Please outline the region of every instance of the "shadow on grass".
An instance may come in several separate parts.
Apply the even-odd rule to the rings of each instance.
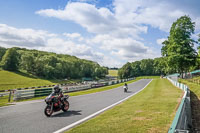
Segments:
[[[76,111],[74,110],[68,110],[70,111],[59,113],[51,116],[54,117],[68,117],[78,115],[83,115],[79,112],[81,112],[81,110]]]
[[[200,101],[197,95],[192,91],[190,92],[191,100],[191,104],[192,118],[193,132],[195,133],[199,132],[198,133],[200,132]]]
[[[16,71],[14,73],[25,77],[37,79],[40,77],[38,77],[24,72]]]

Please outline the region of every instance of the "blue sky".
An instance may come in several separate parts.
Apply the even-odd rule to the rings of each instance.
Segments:
[[[5,1],[0,1],[0,46],[8,48],[16,46],[31,49],[35,49],[59,53],[74,55],[78,57],[95,61],[102,65],[110,67],[120,67],[127,62],[130,62],[143,59],[160,57],[161,42],[167,38],[171,26],[174,21],[181,16],[185,15],[189,15],[196,24],[195,34],[192,36],[195,40],[200,32],[200,0],[139,0],[69,0],[7,0]]]

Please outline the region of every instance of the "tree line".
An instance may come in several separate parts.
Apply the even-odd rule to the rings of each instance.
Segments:
[[[131,63],[126,63],[123,67],[119,69],[119,73],[118,74],[120,78],[124,78],[131,77],[147,75],[163,75],[175,73],[180,73],[183,77],[183,73],[186,73],[193,70],[200,69],[200,48],[198,44],[200,43],[200,33],[199,35],[199,39],[195,41],[193,37],[192,39],[192,34],[194,34],[195,28],[195,22],[192,22],[191,18],[190,17],[185,15],[179,18],[172,24],[168,38],[162,43],[163,45],[161,50],[162,56],[163,57],[152,59],[144,59],[140,61],[136,61]]]
[[[0,67],[5,70],[12,71],[24,71],[39,77],[50,79],[66,79],[64,78],[73,79],[79,79],[83,77],[89,77],[95,79],[106,77],[104,76],[108,74],[108,68],[100,66],[98,63],[91,61],[77,58],[77,57],[64,54],[58,54],[50,52],[47,52],[35,50],[30,50],[23,48],[14,47],[8,49],[0,47]]]

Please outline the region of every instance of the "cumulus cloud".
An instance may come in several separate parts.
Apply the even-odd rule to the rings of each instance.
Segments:
[[[96,8],[95,5],[90,4],[86,3],[76,2],[69,2],[66,6],[64,10],[46,9],[37,11],[36,14],[42,15],[43,16],[54,17],[58,18],[62,20],[69,20],[73,21],[78,24],[87,29],[88,32],[99,34],[112,34],[113,36],[120,37],[132,36],[136,38],[139,38],[138,34],[142,33],[146,33],[147,31],[147,27],[132,23],[133,22],[129,23],[123,22],[117,18],[113,12],[112,12],[107,8],[101,7],[103,8]]]
[[[82,34],[76,33],[63,33],[63,35],[69,39],[81,41],[85,40],[84,39],[81,35]]]
[[[162,45],[162,43],[166,40],[168,39],[166,38],[159,38],[161,39],[157,39],[157,41],[156,41],[158,45]]]
[[[198,22],[199,14],[195,14],[193,10],[198,10],[198,8],[191,9],[191,6],[195,6],[190,4],[194,2],[188,2],[185,6],[182,1],[164,0],[160,1],[160,0],[143,1],[135,0],[115,0],[113,4],[115,8],[115,16],[123,21],[128,22],[136,23],[140,25],[142,24],[149,25],[155,28],[158,28],[163,31],[168,32],[173,22],[178,18],[184,15],[190,15],[191,19]],[[200,30],[200,26],[197,26],[197,29]]]
[[[20,46],[34,47],[39,46],[44,46],[46,42],[47,38],[51,37],[55,37],[57,35],[53,34],[48,34],[47,31],[38,30],[28,29],[18,29],[4,24],[0,24],[0,43],[5,44],[3,45]]]

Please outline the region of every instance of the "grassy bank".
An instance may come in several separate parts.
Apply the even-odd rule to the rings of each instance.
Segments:
[[[20,88],[33,87],[49,85],[54,85],[59,83],[68,82],[77,82],[75,81],[71,81],[55,80],[47,80],[38,78],[24,73],[16,72],[12,72],[1,70],[0,71],[0,90],[4,90]]]
[[[192,116],[192,120],[193,118],[192,122],[193,128],[196,129],[200,130],[200,120],[199,122],[200,118],[200,85],[199,85],[195,83],[190,82],[186,80],[185,80],[182,79],[178,81],[183,82],[181,83],[185,84],[189,87],[190,91],[191,104]]]
[[[119,105],[84,123],[70,130],[65,133],[75,133],[79,132],[84,133],[97,133],[101,132],[106,133],[128,133],[139,132],[143,133],[150,132],[167,132],[173,119],[175,115],[176,109],[183,93],[181,90],[175,87],[166,79],[154,79],[143,91],[132,97],[126,101]]]

